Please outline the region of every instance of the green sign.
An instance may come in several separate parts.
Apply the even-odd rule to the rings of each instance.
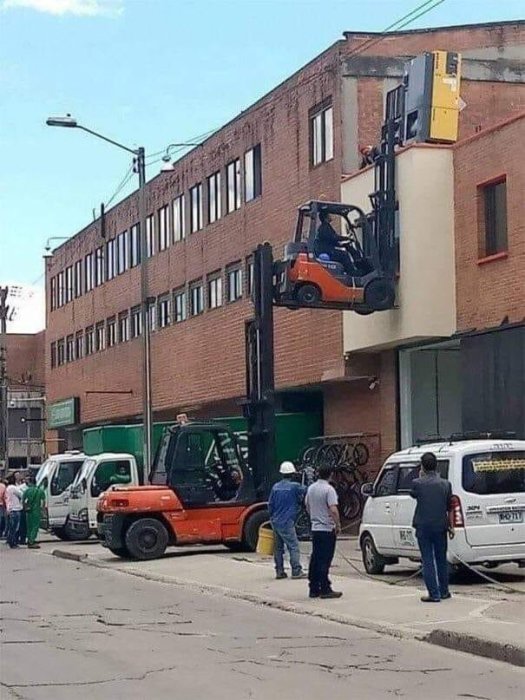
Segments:
[[[71,397],[48,405],[47,426],[48,429],[53,429],[66,426],[74,425],[79,422],[79,397]]]

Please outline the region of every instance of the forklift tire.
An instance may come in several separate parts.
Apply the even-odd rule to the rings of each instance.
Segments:
[[[259,534],[259,530],[262,524],[269,520],[269,514],[267,510],[262,510],[256,512],[249,516],[244,526],[243,539],[243,543],[246,550],[253,552],[256,550]]]
[[[306,306],[310,306],[319,303],[321,300],[321,292],[319,288],[315,285],[311,284],[304,284],[299,287],[296,293],[296,298],[298,302],[302,305]]]
[[[122,547],[114,548],[108,547],[109,551],[116,556],[122,558],[130,558],[130,554],[126,547]]]
[[[395,292],[391,282],[383,278],[377,278],[370,281],[366,286],[364,290],[364,301],[367,306],[373,310],[379,311],[393,308],[395,297]]]
[[[366,309],[368,308],[362,309],[361,309],[357,307],[353,310],[359,315],[364,316],[366,316],[371,314],[375,312],[374,311],[373,309]]]
[[[156,519],[152,518],[142,518],[131,523],[125,534],[125,546],[128,551],[131,558],[141,560],[147,560],[159,558],[164,554],[169,540],[168,532],[163,523]]]

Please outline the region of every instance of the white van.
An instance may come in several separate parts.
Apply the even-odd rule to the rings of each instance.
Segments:
[[[103,453],[86,457],[83,465],[71,486],[70,493],[68,519],[73,529],[79,537],[87,538],[92,534],[97,534],[97,512],[96,507],[99,496],[110,488],[115,488],[119,485],[139,485],[139,472],[135,458],[129,453]]]
[[[492,567],[511,561],[525,567],[525,441],[511,440],[469,440],[421,445],[395,453],[387,460],[373,484],[365,484],[362,488],[363,495],[368,496],[364,508],[359,535],[363,561],[366,571],[370,574],[381,574],[387,564],[396,564],[400,556],[419,561],[420,555],[412,521],[416,501],[409,495],[413,480],[419,476],[421,456],[426,452],[434,452],[438,461],[438,472],[452,484],[455,537],[449,541],[448,558],[450,565],[458,568],[462,563]]]
[[[46,496],[42,527],[64,540],[77,539],[68,520],[69,491],[75,477],[80,470],[85,460],[85,455],[78,451],[69,451],[64,453],[50,456],[43,464],[38,472],[36,479],[37,484],[44,490]]]

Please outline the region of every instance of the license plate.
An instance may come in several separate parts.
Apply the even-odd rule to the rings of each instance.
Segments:
[[[519,523],[523,522],[523,511],[514,511],[512,512],[504,512],[499,514],[500,523]]]

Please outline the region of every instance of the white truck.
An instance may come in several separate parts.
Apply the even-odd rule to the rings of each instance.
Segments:
[[[77,474],[70,488],[68,522],[78,538],[86,539],[93,534],[97,535],[97,514],[96,505],[101,494],[111,488],[116,488],[120,485],[139,485],[139,469],[134,456],[128,453],[103,453],[86,457],[81,469]]]
[[[86,458],[84,454],[78,451],[69,451],[64,453],[50,456],[44,463],[37,474],[37,483],[45,492],[45,505],[42,523],[42,528],[47,530],[64,540],[79,539],[72,529],[68,517],[69,498],[70,488],[77,474],[80,470]]]

